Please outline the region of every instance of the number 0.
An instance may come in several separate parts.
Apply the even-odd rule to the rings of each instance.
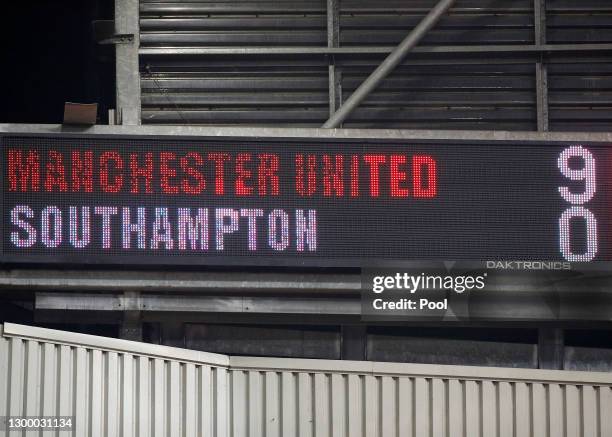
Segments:
[[[593,213],[587,209],[581,206],[575,206],[566,210],[562,215],[559,222],[560,228],[560,245],[561,251],[565,259],[572,262],[587,262],[592,260],[596,255],[598,250],[597,227],[597,222]],[[585,220],[587,235],[586,241],[588,246],[585,254],[576,254],[572,252],[570,233],[570,226],[571,220],[577,218],[581,218]]]

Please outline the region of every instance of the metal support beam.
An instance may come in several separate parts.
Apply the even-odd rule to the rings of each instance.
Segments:
[[[121,121],[120,124],[131,125],[139,125],[141,121],[141,95],[139,65],[139,47],[140,43],[139,14],[139,0],[115,0],[115,35],[132,35],[132,41],[115,45],[116,63],[116,103],[118,116]]]
[[[143,341],[143,333],[141,317],[141,308],[140,295],[138,292],[130,291],[126,291],[123,297],[121,306],[123,307],[123,320],[120,326],[119,338],[135,341]]]
[[[539,132],[549,131],[548,91],[547,67],[543,59],[543,55],[540,53],[540,58],[535,67],[536,81],[537,126]],[[536,47],[541,47],[546,44],[546,0],[534,0],[534,17],[535,43]]]
[[[354,92],[347,100],[328,120],[323,126],[323,128],[335,128],[341,125],[342,123],[350,114],[382,81],[404,58],[407,54],[425,35],[438,21],[445,12],[453,5],[455,0],[441,0],[407,36],[397,47]]]
[[[545,132],[549,130],[549,116],[548,93],[548,83],[547,66],[542,62],[537,62],[535,67],[536,81],[537,117],[537,128],[539,132]]]
[[[329,58],[328,72],[329,84],[329,116],[331,117],[342,104],[341,72],[340,68],[336,64],[335,58],[332,54]],[[339,21],[339,0],[327,0],[327,38],[328,48],[335,48],[339,47],[339,34],[340,30]]]
[[[381,55],[390,54],[396,48],[387,46],[368,46],[328,47],[322,46],[320,47],[199,47],[177,48],[146,47],[139,50],[140,55],[151,57],[156,56],[234,56],[251,55],[255,56],[268,55],[324,55],[348,56],[357,55]],[[414,47],[411,52],[420,55],[438,54],[464,56],[470,55],[507,54],[512,53],[534,55],[560,53],[576,56],[580,54],[589,54],[605,56],[612,51],[612,43],[580,43],[576,44],[544,44],[540,46],[533,44],[441,46],[428,46]]]

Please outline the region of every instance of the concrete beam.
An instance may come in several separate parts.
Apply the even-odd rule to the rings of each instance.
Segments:
[[[359,296],[347,298],[331,297],[324,298],[318,297],[271,297],[177,295],[150,295],[142,294],[138,300],[138,310],[144,312],[159,312],[190,313],[205,312],[228,313],[275,314],[359,315],[361,311],[361,304]],[[134,311],[134,307],[130,306],[130,299],[123,295],[92,293],[51,293],[41,292],[36,294],[35,310],[108,311]]]
[[[281,292],[302,293],[307,292],[343,294],[357,294],[360,290],[360,276],[356,274],[338,274],[316,273],[309,274],[293,273],[258,273],[224,272],[170,272],[124,271],[52,270],[18,269],[14,270],[0,270],[0,287],[14,289],[32,290],[85,291],[112,291],[217,292],[238,291],[248,293],[277,293]]]
[[[54,135],[79,138],[85,135],[115,135],[163,137],[177,141],[183,138],[213,138],[217,140],[227,139],[229,141],[242,138],[257,139],[297,140],[301,139],[334,141],[351,140],[408,140],[434,143],[444,141],[456,143],[479,142],[493,143],[498,142],[595,142],[612,143],[612,132],[527,132],[505,131],[432,130],[366,129],[336,129],[300,128],[231,127],[187,126],[123,126],[95,125],[87,128],[45,124],[0,124],[0,134]]]
[[[116,62],[116,104],[121,124],[130,125],[141,125],[141,96],[139,62],[140,29],[139,24],[139,0],[115,0],[115,35],[129,35],[132,42],[124,44],[116,44],[115,48]]]

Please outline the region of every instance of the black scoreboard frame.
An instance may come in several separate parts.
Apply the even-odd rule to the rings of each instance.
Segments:
[[[85,128],[55,125],[22,125],[0,124],[0,145],[4,137],[27,137],[65,139],[78,138],[99,139],[142,140],[148,138],[163,141],[237,141],[253,143],[261,142],[269,143],[294,142],[317,144],[323,141],[337,143],[358,141],[366,145],[396,144],[400,141],[409,141],[415,145],[450,145],[459,147],[463,145],[486,145],[491,147],[509,145],[517,147],[537,145],[555,147],[577,144],[612,147],[612,133],[541,133],[486,131],[423,131],[363,129],[251,128],[176,126],[94,126]],[[100,256],[24,255],[6,254],[0,244],[0,264],[77,265],[102,265],[110,267],[124,265],[190,267],[196,266],[261,267],[280,267],[309,268],[332,267],[348,268],[381,267],[400,265],[408,261],[413,263],[418,260],[367,258],[296,257],[255,255],[251,257],[236,255],[216,255],[204,258],[192,256],[181,257],[169,255],[157,255],[153,258],[136,255],[113,255],[112,260],[100,262]],[[0,224],[0,235],[4,236],[4,220]],[[0,212],[4,218],[4,204],[0,201]]]

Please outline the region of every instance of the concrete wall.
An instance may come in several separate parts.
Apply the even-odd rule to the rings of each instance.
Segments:
[[[310,436],[380,436],[442,436],[557,437],[561,436],[612,437],[612,374],[608,373],[344,361],[270,358],[235,357],[5,323],[0,338],[0,415],[76,415],[76,430],[72,435],[81,436]]]

